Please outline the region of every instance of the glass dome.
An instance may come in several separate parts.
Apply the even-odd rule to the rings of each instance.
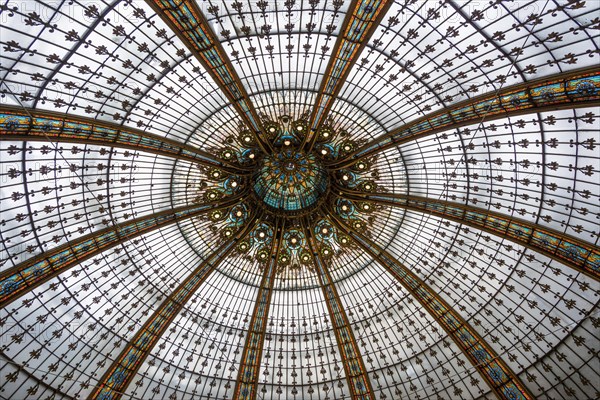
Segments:
[[[364,1],[34,0],[1,4],[0,183],[0,399],[30,399],[582,399],[599,397],[600,193],[599,121],[600,107],[600,2],[563,0],[501,1]]]
[[[258,168],[252,185],[254,192],[258,197],[268,208],[276,211],[291,212],[303,210],[315,205],[322,197],[328,188],[328,177],[327,173],[318,160],[313,154],[284,149],[276,154],[265,157]]]

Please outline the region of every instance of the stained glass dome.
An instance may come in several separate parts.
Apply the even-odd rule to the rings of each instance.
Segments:
[[[306,154],[290,149],[265,157],[255,174],[253,189],[258,198],[267,205],[269,209],[286,213],[304,210],[316,204],[322,197],[328,188],[329,177],[327,172],[313,154]]]
[[[600,399],[600,282],[600,128],[600,2],[580,0],[395,0],[224,1],[204,0],[13,0],[0,3],[0,399],[199,399],[240,400],[427,399]]]

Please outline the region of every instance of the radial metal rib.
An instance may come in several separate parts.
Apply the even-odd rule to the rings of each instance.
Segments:
[[[501,213],[447,201],[430,199],[421,197],[384,193],[362,193],[339,188],[345,198],[358,201],[367,201],[426,213],[457,222],[495,235],[508,240],[563,263],[563,264],[596,280],[600,280],[600,247],[552,229],[548,228],[517,218],[508,216]]]
[[[168,297],[148,319],[115,360],[105,373],[88,399],[114,400],[120,399],[131,382],[139,369],[158,341],[188,301],[197,291],[215,269],[229,254],[240,240],[244,238],[255,225],[256,213],[249,218],[247,225],[222,244],[199,265]]]
[[[195,147],[139,130],[107,122],[74,115],[2,105],[0,109],[0,141],[51,141],[88,144],[92,144],[102,146],[117,147],[163,155],[172,158],[185,160],[211,167],[215,167],[224,171],[241,175],[249,173],[247,168],[231,164]]]
[[[443,131],[449,131],[470,124],[525,114],[566,109],[573,109],[585,107],[594,107],[600,105],[600,68],[594,67],[566,72],[505,88],[496,93],[488,93],[457,104],[413,121],[376,138],[342,159],[331,162],[328,166],[337,169],[350,166],[360,159],[413,140]]]
[[[4,308],[12,302],[35,288],[84,261],[119,244],[141,235],[149,233],[172,223],[201,215],[213,210],[230,207],[240,201],[242,195],[238,195],[216,201],[199,205],[184,206],[141,217],[128,222],[114,225],[86,235],[45,252],[4,271],[0,275],[0,309]]]
[[[330,315],[333,328],[351,394],[351,398],[355,400],[375,400],[374,393],[361,355],[348,318],[340,299],[330,274],[327,266],[321,256],[309,224],[305,219],[304,224],[304,230],[310,252],[313,256],[315,271],[318,277],[323,294],[324,299]]]
[[[463,352],[482,376],[499,399],[506,400],[533,400],[534,398],[525,386],[503,360],[469,324],[446,302],[430,287],[408,268],[364,235],[353,230],[340,220],[331,211],[331,217],[333,224],[353,238],[355,242],[385,268],[427,311],[446,332]]]
[[[308,132],[303,145],[310,152],[318,136],[318,130],[327,117],[335,100],[347,78],[353,66],[358,59],[363,49],[377,29],[384,16],[393,2],[389,0],[354,0],[350,5],[335,45],[322,81],[310,119]]]
[[[265,153],[270,153],[272,148],[258,115],[242,83],[218,38],[211,29],[207,20],[194,0],[146,0],[147,4],[154,10],[173,31],[204,67],[224,94],[235,108],[255,137],[257,143]]]
[[[285,226],[285,222],[277,220],[275,228],[275,233],[271,245],[270,253],[271,257],[264,269],[262,278],[251,319],[240,363],[240,367],[234,392],[233,399],[246,400],[253,400],[257,398],[257,390],[260,364],[262,357],[262,353],[264,346],[264,340],[271,301],[275,277],[275,273],[277,269],[277,262],[281,248]]]

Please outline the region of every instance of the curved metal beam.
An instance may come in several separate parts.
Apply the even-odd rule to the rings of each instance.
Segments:
[[[429,214],[454,221],[492,234],[520,245],[558,261],[571,268],[600,282],[600,247],[552,229],[517,218],[508,216],[500,213],[475,207],[442,200],[429,199],[422,197],[383,193],[361,193],[338,188],[345,198],[358,201],[365,201],[392,206]]]
[[[12,365],[15,371],[4,375],[4,382],[16,382],[18,379],[18,374],[21,373],[25,375],[30,379],[36,382],[34,387],[37,387],[34,392],[29,395],[35,396],[40,386],[53,392],[53,394],[57,395],[66,400],[76,400],[76,397],[69,395],[54,387],[42,378],[38,377],[33,373],[29,371],[27,367],[12,360],[7,354],[0,350],[0,357],[3,358],[3,365]]]
[[[453,340],[478,371],[499,399],[508,400],[534,400],[533,396],[517,376],[500,357],[472,327],[446,302],[430,287],[408,268],[371,240],[364,235],[353,230],[337,218],[335,213],[331,212],[331,220],[333,224],[353,238],[355,242],[378,262],[418,301]]]
[[[264,270],[246,338],[233,397],[234,400],[253,400],[257,398],[257,390],[259,374],[259,370],[264,344],[264,339],[273,290],[275,274],[277,267],[277,262],[282,243],[285,225],[277,220],[275,227],[275,233],[272,240],[270,253],[271,257]]]
[[[89,395],[88,399],[94,399],[111,400],[120,399],[131,382],[139,369],[158,341],[188,301],[217,267],[229,254],[234,248],[239,240],[245,237],[255,225],[256,213],[250,217],[246,226],[222,244],[211,254],[176,288],[144,324],[103,375],[93,392]]]
[[[470,25],[478,34],[482,36],[485,42],[484,43],[492,45],[498,52],[502,54],[502,57],[507,59],[509,61],[508,65],[511,65],[517,72],[523,82],[527,81],[522,69],[516,61],[518,57],[512,57],[510,53],[495,40],[490,36],[488,32],[478,26],[468,14],[464,12],[461,5],[457,4],[455,0],[447,0],[446,3],[465,21],[463,22]],[[463,5],[468,9],[469,6]]]
[[[199,61],[238,112],[253,133],[259,146],[265,153],[269,154],[272,148],[260,119],[239,77],[219,40],[210,27],[205,17],[194,0],[146,0],[146,2],[162,19],[173,31]]]
[[[600,105],[600,68],[596,66],[562,73],[550,76],[505,88],[497,92],[485,94],[456,104],[413,121],[376,138],[342,159],[329,163],[328,167],[338,169],[348,167],[361,158],[371,156],[382,151],[416,139],[443,131],[452,130],[466,125],[488,120],[492,120],[536,112],[541,112],[586,107],[592,107]]]
[[[195,147],[143,131],[104,121],[73,115],[42,110],[28,109],[12,106],[0,105],[0,141],[27,141],[36,140],[43,141],[47,140],[74,143],[93,144],[101,146],[118,147],[158,154],[177,159],[181,159],[211,167],[215,167],[227,172],[242,175],[250,173],[247,168],[229,163]]]
[[[308,221],[304,220],[304,229],[307,240],[309,250],[313,256],[315,271],[318,277],[323,294],[324,299],[330,315],[333,328],[351,394],[351,399],[370,400],[375,400],[375,396],[361,355],[348,318],[329,272],[328,267],[321,257]]]
[[[309,130],[303,141],[302,147],[306,146],[307,151],[311,151],[318,137],[318,130],[327,117],[338,94],[346,80],[350,72],[370,38],[374,34],[383,18],[393,3],[391,0],[353,0],[350,6],[340,30],[340,34],[333,49],[327,68],[324,74],[308,126]]]
[[[175,222],[201,215],[213,210],[230,207],[240,201],[242,194],[204,204],[187,206],[166,210],[102,229],[91,233],[57,247],[24,261],[0,274],[0,309],[4,308],[12,302],[47,281],[66,271],[76,265],[96,255],[130,239],[153,231]]]

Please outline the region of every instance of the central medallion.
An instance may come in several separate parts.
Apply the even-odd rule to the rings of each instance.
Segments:
[[[287,149],[275,154],[266,156],[262,159],[254,176],[253,189],[258,198],[272,211],[295,214],[309,209],[317,204],[327,190],[329,182],[328,174],[319,161],[314,155],[291,149]]]

